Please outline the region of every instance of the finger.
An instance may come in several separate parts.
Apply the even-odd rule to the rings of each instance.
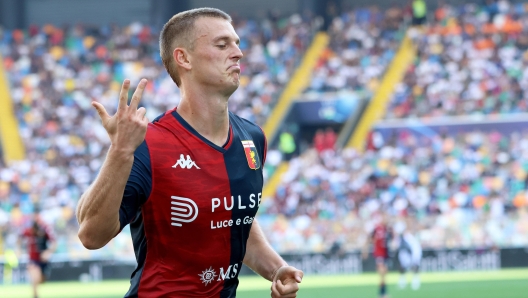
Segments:
[[[272,288],[271,293],[271,297],[276,298],[293,298],[297,296],[297,291],[288,292],[282,293],[277,289],[276,288]]]
[[[95,108],[98,113],[98,114],[101,119],[103,124],[106,123],[106,122],[110,117],[107,112],[103,105],[97,102],[92,102],[92,106]]]
[[[139,83],[132,97],[130,104],[130,108],[135,110],[137,107],[142,96],[144,90],[147,83],[147,81],[146,79],[142,79]]]
[[[299,283],[301,283],[303,278],[304,274],[302,271],[298,271],[300,272],[296,273],[295,278],[295,280]]]
[[[141,107],[137,110],[136,114],[140,120],[144,118],[142,117],[145,117],[146,113],[146,109],[143,107]]]
[[[274,298],[295,298],[297,297],[297,293],[292,293],[284,295],[278,294],[280,293],[274,292],[272,291],[270,294],[271,297]]]
[[[147,117],[145,115],[142,119],[142,123],[148,125],[149,121]]]
[[[276,283],[276,288],[279,294],[284,295],[285,295],[297,292],[299,288],[297,283],[293,283],[293,282],[285,284],[283,284],[281,280],[277,280]]]
[[[119,97],[118,110],[123,110],[126,108],[128,100],[128,93],[130,85],[130,80],[126,79],[123,82]]]

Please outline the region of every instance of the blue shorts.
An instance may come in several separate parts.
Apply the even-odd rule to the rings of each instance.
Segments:
[[[389,257],[385,257],[379,256],[374,258],[376,259],[375,260],[376,264],[382,264],[386,266],[388,266]]]
[[[35,265],[39,267],[41,271],[42,275],[47,275],[48,270],[48,262],[44,262],[32,260],[30,260],[30,263]]]

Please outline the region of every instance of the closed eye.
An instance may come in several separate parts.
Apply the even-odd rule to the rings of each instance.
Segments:
[[[223,49],[227,47],[227,45],[223,44],[221,45],[217,45],[218,48]]]

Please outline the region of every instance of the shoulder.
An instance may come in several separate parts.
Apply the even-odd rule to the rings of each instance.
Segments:
[[[29,228],[27,228],[23,230],[21,234],[22,236],[26,237],[31,235],[31,229]]]
[[[163,123],[167,121],[173,120],[174,118],[172,114],[173,111],[174,113],[174,110],[169,110],[159,115],[153,120],[149,123],[148,130],[157,129],[155,128],[159,126]]]
[[[230,120],[236,123],[238,127],[239,126],[244,129],[252,135],[252,137],[261,138],[265,138],[265,134],[260,126],[248,120],[234,114],[230,112]]]
[[[41,220],[39,220],[38,223],[39,226],[42,231],[44,231],[45,234],[47,238],[54,239],[54,236],[53,231],[50,225],[47,223]]]
[[[174,110],[169,110],[159,115],[153,120],[148,124],[147,131],[145,139],[148,143],[159,142],[163,142],[168,132],[173,131],[175,126],[173,122],[176,121],[172,113]]]

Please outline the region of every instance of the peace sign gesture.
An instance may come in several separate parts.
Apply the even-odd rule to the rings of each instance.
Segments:
[[[128,153],[133,154],[136,149],[143,141],[146,134],[148,124],[148,120],[145,116],[147,110],[141,106],[138,110],[138,105],[148,80],[143,79],[139,82],[138,86],[133,95],[129,105],[127,104],[128,100],[128,93],[130,85],[130,80],[126,79],[123,83],[119,97],[119,102],[117,112],[112,116],[109,115],[103,105],[97,102],[92,102],[92,106],[96,109],[102,121],[103,126],[106,130],[110,138],[112,146],[126,154]]]

